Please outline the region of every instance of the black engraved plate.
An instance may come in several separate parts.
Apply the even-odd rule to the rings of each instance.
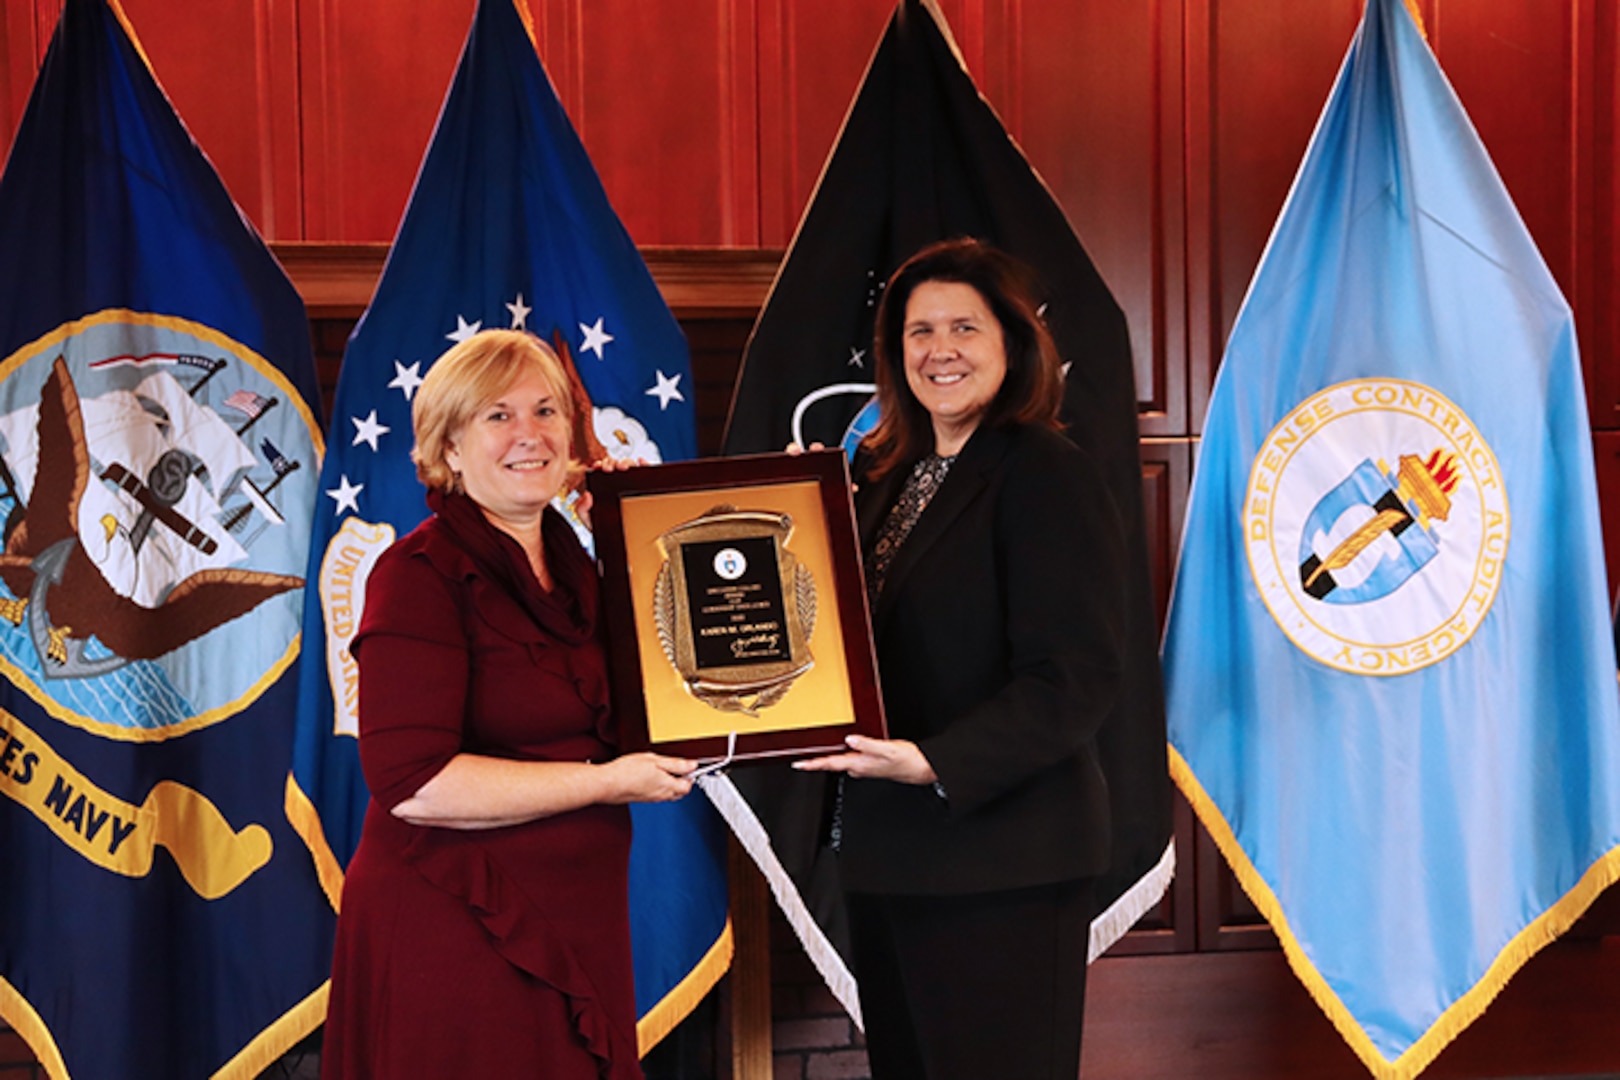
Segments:
[[[777,542],[772,536],[687,543],[681,548],[697,664],[701,669],[793,660],[778,567]]]

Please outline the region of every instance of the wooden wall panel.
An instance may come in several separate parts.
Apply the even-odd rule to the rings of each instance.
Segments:
[[[1207,4],[1189,3],[1187,10],[1188,243],[1190,427],[1200,431],[1211,381],[1231,326],[1362,12],[1360,0],[1319,0],[1306,17],[1301,8],[1265,0],[1208,0]]]
[[[1158,956],[1195,952],[1197,943],[1197,913],[1196,876],[1191,872],[1196,842],[1196,820],[1189,804],[1178,793],[1173,796],[1172,838],[1176,853],[1176,874],[1158,905],[1147,913],[1103,955],[1112,958],[1138,956]]]
[[[1023,99],[1026,50],[1031,42],[1030,17],[1039,13],[1045,5],[1018,0],[937,0],[972,76],[983,94],[992,102],[1005,125],[1018,138],[1023,130]]]
[[[1574,4],[1549,4],[1544,0],[1494,0],[1487,4],[1466,0],[1440,0],[1428,22],[1429,40],[1559,285],[1570,295],[1575,279],[1576,55]]]
[[[1588,403],[1594,424],[1613,427],[1619,419],[1620,385],[1616,384],[1613,310],[1613,60],[1614,4],[1577,0],[1551,5],[1533,0],[1494,0],[1488,5],[1435,0],[1429,34],[1442,64],[1471,117],[1521,215],[1561,289],[1574,308],[1588,383]],[[1597,74],[1601,30],[1608,35],[1608,62],[1601,81]],[[1596,94],[1605,80],[1612,96],[1601,107]]]
[[[638,243],[660,245],[710,244],[752,246],[759,244],[753,5],[742,0],[649,4],[636,0],[594,0],[583,8],[580,38],[583,97],[571,113],[620,217]]]
[[[1161,629],[1168,605],[1169,589],[1179,548],[1194,451],[1188,439],[1146,439],[1141,447],[1145,526],[1155,597],[1155,614]],[[1196,859],[1198,830],[1190,807],[1184,799],[1176,795],[1172,837],[1176,848],[1177,872],[1164,899],[1109,951],[1109,956],[1140,956],[1192,951],[1196,948],[1198,924]]]
[[[47,46],[56,21],[55,5],[46,0],[9,0],[0,9],[0,163],[8,157],[11,144],[27,103],[37,68]]]
[[[1577,51],[1579,101],[1577,146],[1584,159],[1577,179],[1579,225],[1576,231],[1577,250],[1586,256],[1578,261],[1584,272],[1577,280],[1573,298],[1585,365],[1592,425],[1604,428],[1620,427],[1620,311],[1615,302],[1615,287],[1620,268],[1620,245],[1615,234],[1620,217],[1620,170],[1616,169],[1615,141],[1620,110],[1620,7],[1610,0],[1579,0],[1576,33],[1584,46]]]
[[[1419,4],[1431,42],[1555,276],[1577,311],[1595,425],[1612,426],[1620,421],[1620,382],[1615,355],[1619,342],[1612,300],[1616,268],[1614,225],[1620,198],[1613,167],[1617,53],[1615,8],[1598,0],[1568,0],[1555,6],[1530,0],[1424,0]],[[1337,0],[1305,21],[1292,9],[1258,0],[1211,0],[1188,8],[1188,211],[1190,378],[1194,430],[1200,426],[1212,375],[1239,304],[1360,15],[1360,0]]]
[[[1161,629],[1167,612],[1171,584],[1179,552],[1193,465],[1194,446],[1189,439],[1154,439],[1144,439],[1141,446],[1144,475],[1143,495],[1146,536],[1155,595],[1155,614]]]
[[[814,0],[756,0],[757,35],[760,243],[769,247],[786,247],[817,182],[870,59],[893,10],[893,0],[843,0],[835,5]]]
[[[470,24],[475,0],[446,0],[405,4],[385,0],[297,0],[300,41],[300,114],[303,126],[304,186],[304,228],[298,239],[347,242],[388,241],[393,237]]]
[[[1370,1075],[1289,969],[1281,953],[1224,954],[1101,961],[1092,967],[1088,986],[1082,1068],[1085,1080],[1139,1080],[1143,1078],[1195,1078],[1203,1080],[1363,1080]],[[1534,958],[1474,1024],[1449,1045],[1423,1074],[1424,1080],[1564,1076],[1600,1080],[1620,1071],[1620,1042],[1612,1037],[1613,1018],[1620,1007],[1620,939],[1603,942],[1558,942]]]
[[[1015,4],[1004,21],[987,25],[984,33],[1018,44],[990,51],[977,80],[1056,196],[1126,314],[1130,329],[1144,433],[1158,435],[1186,432],[1184,337],[1177,332],[1183,319],[1181,254],[1183,221],[1180,92],[1180,0],[1087,0],[1073,4]],[[997,62],[1018,64],[1012,72],[997,72]]]
[[[1595,431],[1593,438],[1595,464],[1600,497],[1601,518],[1605,543],[1606,562],[1611,598],[1620,590],[1620,431]]]
[[[534,0],[528,3],[536,44],[549,78],[566,111],[577,124],[585,94],[584,83],[587,66],[583,43],[584,4],[576,0]]]
[[[162,0],[123,0],[122,6],[160,82],[183,121],[214,164],[238,204],[266,237],[294,238],[302,235],[302,180],[297,77],[299,62],[295,0],[260,0],[251,4],[221,4],[200,19],[195,10]]]

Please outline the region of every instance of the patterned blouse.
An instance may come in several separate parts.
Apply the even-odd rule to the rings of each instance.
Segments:
[[[890,565],[925,509],[943,483],[956,458],[930,454],[916,463],[897,500],[881,527],[874,545],[865,562],[869,607],[875,611]]]
[[[875,612],[890,565],[929,503],[942,485],[956,457],[930,454],[916,463],[897,500],[884,522],[864,565],[868,594],[869,611]],[[839,775],[828,837],[829,846],[836,852],[841,848],[846,775]],[[936,781],[931,787],[939,798],[946,799],[947,795],[941,783]]]

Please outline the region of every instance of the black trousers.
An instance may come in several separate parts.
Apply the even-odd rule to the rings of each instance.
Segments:
[[[851,893],[846,896],[853,953],[873,1080],[1076,1080],[1079,1068],[1093,880],[1086,879],[1014,890],[958,896],[895,896]]]

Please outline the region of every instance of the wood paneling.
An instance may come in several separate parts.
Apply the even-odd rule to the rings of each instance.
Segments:
[[[1181,274],[1183,218],[1180,94],[1181,28],[1178,0],[1090,0],[1082,4],[1025,4],[1018,20],[985,26],[987,39],[1016,41],[1019,47],[990,50],[979,82],[1065,210],[1128,318],[1145,434],[1171,434],[1187,431]]]
[[[728,879],[736,955],[726,983],[730,1015],[730,1075],[733,1080],[771,1080],[773,1074],[772,1053],[772,1000],[770,919],[773,903],[767,883],[745,850],[734,838],[728,844]]]
[[[304,222],[301,231],[277,231],[274,239],[349,242],[388,242],[394,235],[470,24],[475,0],[444,0],[405,4],[384,0],[297,0],[300,47],[299,113],[303,131]]]
[[[1195,1077],[1199,1080],[1364,1080],[1369,1074],[1291,973],[1279,952],[1102,959],[1092,967],[1088,989],[1082,1075],[1088,1080]],[[1530,962],[1477,1022],[1446,1048],[1424,1074],[1425,1080],[1457,1080],[1468,1077],[1611,1077],[1620,1071],[1620,1042],[1612,1037],[1613,1019],[1620,1007],[1620,939],[1555,943]]]
[[[692,0],[678,4],[647,4],[638,0],[593,0],[582,8],[580,48],[582,98],[571,114],[621,218],[635,240],[645,244],[759,245],[753,5],[742,0]]]
[[[894,6],[889,0],[844,0],[836,5],[808,0],[757,0],[757,35],[760,243],[786,247],[810,198],[866,68]]]
[[[1582,46],[1577,52],[1577,146],[1581,155],[1576,181],[1578,212],[1587,225],[1576,229],[1578,275],[1571,299],[1575,306],[1578,332],[1584,355],[1592,423],[1608,429],[1620,425],[1620,311],[1614,301],[1617,276],[1620,271],[1616,227],[1620,217],[1620,172],[1616,167],[1615,142],[1620,106],[1620,6],[1605,0],[1579,0],[1576,30]]]
[[[123,0],[122,6],[158,78],[192,134],[217,169],[237,203],[265,235],[301,235],[303,195],[298,92],[299,47],[295,0],[260,0],[251,4],[221,4],[210,9],[207,17],[176,18],[174,6],[164,0]]]
[[[1192,871],[1195,881],[1197,916],[1196,948],[1200,951],[1227,951],[1277,948],[1277,941],[1270,927],[1246,895],[1206,830],[1197,824]]]
[[[0,95],[0,152],[0,161],[4,158],[25,109],[39,61],[43,56],[55,23],[54,5],[45,0],[14,0],[0,7]]]
[[[1620,588],[1620,431],[1594,431],[1593,446],[1605,545],[1606,561],[1611,598]]]
[[[1175,798],[1173,818],[1173,839],[1176,851],[1177,871],[1164,897],[1156,908],[1149,912],[1104,955],[1109,958],[1161,955],[1193,952],[1197,946],[1197,907],[1196,874],[1192,872],[1196,840],[1196,820],[1189,804],[1177,794]]]
[[[1192,430],[1201,431],[1211,381],[1242,298],[1281,207],[1361,13],[1360,0],[1319,0],[1304,18],[1300,9],[1268,0],[1213,0],[1203,5],[1190,0],[1187,6],[1188,290],[1190,413]]]
[[[1168,439],[1151,438],[1142,440],[1141,447],[1144,475],[1144,516],[1155,595],[1156,615],[1162,628],[1167,609],[1171,582],[1179,549],[1193,464],[1194,442],[1186,438]]]
[[[1576,144],[1577,57],[1583,44],[1576,33],[1579,4],[1549,4],[1542,0],[1495,0],[1487,5],[1455,0],[1438,0],[1428,21],[1430,42],[1559,285],[1569,295],[1576,280],[1576,167],[1581,155]],[[1536,88],[1534,93],[1503,92],[1513,88]]]
[[[644,248],[640,251],[667,304],[678,318],[743,320],[745,334],[764,302],[783,254],[771,249]],[[357,317],[369,303],[390,248],[387,243],[342,244],[271,242],[270,246],[304,300],[312,318]]]
[[[1155,614],[1161,629],[1167,608],[1174,563],[1179,544],[1191,474],[1193,449],[1190,439],[1153,439],[1144,439],[1141,446],[1145,529],[1155,596]],[[1110,950],[1110,957],[1192,951],[1197,945],[1196,848],[1196,823],[1189,805],[1177,795],[1173,832],[1178,870],[1165,897],[1137,926]]]
[[[747,340],[753,324],[753,317],[713,318],[698,316],[684,318],[681,323],[689,345],[695,393],[693,402],[697,428],[697,445],[699,456],[716,456],[720,454],[736,376]]]

